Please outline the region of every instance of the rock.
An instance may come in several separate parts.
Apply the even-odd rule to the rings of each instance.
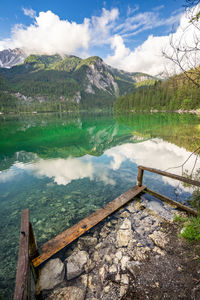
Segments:
[[[111,274],[115,274],[119,271],[118,270],[116,265],[112,265],[109,269],[109,273]]]
[[[111,228],[112,226],[111,222],[108,222],[107,225],[108,228]]]
[[[131,235],[130,230],[119,230],[117,233],[117,243],[118,247],[124,247],[128,245]]]
[[[89,236],[83,236],[85,237],[80,237],[78,242],[78,246],[80,250],[81,249],[93,247],[97,244],[98,241],[97,238]]]
[[[136,209],[135,208],[133,204],[132,203],[127,206],[127,210],[131,213],[134,213]]]
[[[105,288],[104,286],[104,292],[107,293],[109,292],[110,288],[110,286],[108,284]]]
[[[129,278],[126,274],[122,274],[121,277],[121,284],[126,285],[130,284],[129,283]]]
[[[150,248],[148,247],[137,247],[133,250],[132,255],[134,260],[137,261],[141,261],[146,259],[147,258],[147,254],[150,250]]]
[[[128,261],[126,268],[127,266],[127,269],[132,275],[137,276],[135,275],[139,274],[141,263],[137,261],[130,261],[129,263]]]
[[[117,251],[115,255],[120,261],[122,257],[122,251]]]
[[[163,249],[165,248],[165,246],[168,242],[168,240],[166,236],[163,232],[159,231],[155,231],[150,235],[148,236],[151,238],[155,245]]]
[[[101,279],[102,284],[106,276],[106,266],[104,266],[100,268],[99,271],[99,275]]]
[[[144,206],[138,201],[134,203],[135,210],[143,210],[144,208]]]
[[[103,245],[103,243],[101,242],[99,243],[95,246],[96,251],[97,250],[100,249]]]
[[[85,251],[79,251],[75,252],[69,257],[65,260],[66,264],[67,278],[67,280],[70,280],[80,275],[84,272],[84,265],[88,262],[89,258],[89,256],[87,252]]]
[[[105,255],[104,258],[107,263],[111,264],[112,262],[112,257],[108,255]]]
[[[115,225],[119,222],[118,221],[114,219],[110,221],[112,222],[111,223],[114,225]]]
[[[126,269],[127,263],[130,259],[131,258],[127,256],[123,256],[121,260],[121,268],[124,272]]]
[[[52,289],[59,284],[64,280],[65,272],[65,267],[61,260],[58,258],[54,259],[49,260],[41,270],[39,274],[39,276],[36,287],[36,293],[38,294],[43,290],[48,290]]]
[[[99,254],[96,250],[93,255],[93,260],[96,262],[100,260]]]
[[[87,264],[84,265],[84,269],[86,273],[88,273],[92,271],[95,267],[96,263],[93,261],[89,259],[87,263]]]
[[[88,280],[88,287],[93,293],[96,289],[96,288],[93,284],[93,282],[92,284],[93,279],[91,275],[89,275]]]
[[[121,277],[119,273],[115,276],[115,281],[118,282],[122,281],[121,280]]]
[[[166,255],[165,254],[165,251],[161,250],[160,248],[156,246],[157,247],[154,247],[153,251],[161,255],[162,256]]]
[[[120,213],[120,218],[126,218],[130,216],[130,213],[126,211],[124,211],[121,215]]]
[[[126,285],[121,285],[120,288],[120,299],[125,295],[128,289],[128,286]]]
[[[120,225],[120,230],[130,230],[131,228],[131,221],[130,220],[126,218],[123,222],[121,226]]]
[[[131,225],[131,221],[129,219],[125,219],[120,227],[120,228],[117,232],[117,243],[118,247],[123,247],[127,246],[131,238],[132,234]]]
[[[70,286],[62,288],[56,290],[51,293],[47,299],[48,300],[84,300],[85,298],[86,289],[73,286]]]

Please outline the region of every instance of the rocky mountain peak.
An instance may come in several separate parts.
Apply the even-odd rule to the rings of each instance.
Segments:
[[[25,53],[22,49],[16,48],[14,49],[6,49],[2,51],[0,51],[0,67],[7,68],[11,68],[13,66],[23,63],[27,55]]]

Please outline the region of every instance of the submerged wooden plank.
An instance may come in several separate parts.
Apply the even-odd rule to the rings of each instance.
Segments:
[[[144,170],[154,173],[164,176],[177,180],[184,182],[188,184],[194,185],[200,187],[200,182],[195,180],[194,180],[181,176],[171,173],[159,170],[160,169],[151,168],[143,166],[138,166],[138,168]]]
[[[19,248],[18,257],[17,271],[16,278],[15,291],[14,296],[14,300],[21,300],[28,299],[29,295],[30,280],[29,265],[29,210],[27,209],[22,211],[21,223],[20,236]]]
[[[198,216],[198,212],[193,209],[182,204],[167,197],[152,190],[147,188],[145,191],[162,200],[170,204],[174,205],[183,210],[188,212],[193,215]]]
[[[140,187],[135,186],[112,201],[110,202],[104,207],[96,211],[89,216],[85,218],[75,225],[65,231],[46,243],[42,247],[42,254],[34,259],[32,260],[34,267],[37,267],[63,248],[70,243],[100,222],[114,212],[120,208],[127,203],[141,192],[147,187],[143,186]]]

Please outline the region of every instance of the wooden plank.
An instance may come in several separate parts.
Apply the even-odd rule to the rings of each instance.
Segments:
[[[174,205],[183,210],[188,212],[189,213],[193,215],[198,216],[198,212],[195,210],[182,204],[167,197],[154,191],[150,189],[146,188],[145,192],[147,192],[160,199],[170,204]]]
[[[48,259],[53,255],[59,251],[86,232],[104,219],[117,210],[127,203],[141,192],[146,188],[145,186],[139,187],[135,186],[115,199],[109,203],[104,207],[96,211],[89,216],[85,218],[75,225],[65,231],[46,243],[42,247],[42,254],[34,259],[32,260],[34,267],[37,267]]]
[[[158,174],[160,174],[160,175],[175,179],[175,180],[179,180],[188,184],[194,185],[200,187],[200,182],[198,181],[187,178],[185,178],[185,177],[170,173],[163,171],[153,168],[146,167],[142,166],[138,166],[138,168],[144,170]]]
[[[30,286],[30,280],[29,257],[29,209],[27,209],[22,211],[21,223],[20,236],[19,248],[18,257],[17,271],[16,278],[15,291],[14,296],[14,300],[22,300],[28,299],[29,293],[28,287]]]

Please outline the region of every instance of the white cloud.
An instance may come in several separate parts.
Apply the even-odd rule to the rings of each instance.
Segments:
[[[38,17],[35,18],[35,23],[27,27],[20,25],[16,25],[13,30],[12,39],[14,47],[17,47],[25,49],[27,53],[34,53],[53,54],[57,53],[62,54],[69,54],[76,53],[77,50],[81,48],[83,49],[87,49],[89,45],[90,36],[89,29],[89,20],[85,18],[83,24],[78,24],[74,22],[71,23],[67,20],[62,20],[56,15],[50,11],[45,12],[40,12]]]
[[[22,8],[22,9],[24,13],[24,15],[29,16],[31,18],[35,18],[36,16],[36,12],[32,9]]]
[[[188,158],[191,153],[186,150],[168,142],[166,142],[161,139],[157,138],[143,142],[132,144],[130,143],[121,145],[105,151],[104,154],[107,156],[113,158],[110,164],[110,168],[114,170],[118,170],[123,162],[127,160],[127,159],[134,163],[138,165],[142,165],[155,168],[162,170],[166,170],[170,167],[175,167],[181,165]],[[187,162],[184,166],[184,170],[192,170],[195,163],[196,156],[194,154]],[[178,182],[166,177],[163,177],[162,180],[172,185],[172,186],[176,186]],[[168,171],[178,175],[182,175],[182,168],[176,168]],[[200,168],[200,163],[198,160],[194,171]]]
[[[138,47],[131,51],[129,48],[126,48],[124,40],[121,35],[116,38],[111,38],[111,49],[114,49],[114,54],[106,57],[105,61],[112,66],[117,67],[126,71],[133,72],[139,71],[155,75],[162,73],[166,70],[172,74],[175,72],[180,72],[181,70],[168,60],[164,58],[162,54],[164,49],[169,55],[172,54],[172,50],[170,46],[170,40],[173,38],[174,43],[180,47],[180,43],[182,48],[190,46],[190,47],[194,47],[195,41],[194,36],[196,36],[197,40],[200,41],[200,30],[191,24],[189,22],[188,18],[184,15],[182,15],[179,26],[176,31],[173,35],[171,34],[163,36],[156,36],[150,35],[144,43]],[[185,69],[190,68],[192,61],[195,67],[195,62],[200,62],[200,57],[195,53],[190,53],[190,58],[185,60]],[[170,19],[166,20],[166,24],[171,23]],[[186,65],[189,60],[190,66]],[[125,26],[122,32],[125,32]],[[137,26],[133,29],[137,30]]]
[[[161,18],[160,11],[163,7],[158,7],[153,10],[142,13],[138,12],[139,7],[135,6],[134,8],[128,7],[127,16],[119,18],[119,11],[116,7],[110,10],[103,8],[100,16],[92,16],[90,19],[86,18],[80,24],[61,19],[51,11],[41,12],[36,17],[34,9],[23,9],[24,14],[34,18],[33,23],[29,26],[25,26],[18,24],[13,28],[11,38],[0,41],[0,50],[17,47],[22,48],[29,54],[33,53],[38,54],[70,54],[77,55],[82,57],[89,56],[91,52],[94,53],[94,48],[104,49],[108,52],[109,45],[111,53],[105,55],[105,61],[112,66],[122,69],[126,71],[135,72],[139,71],[155,75],[164,72],[166,63],[171,71],[175,71],[174,66],[164,59],[162,53],[163,49],[167,49],[167,51],[171,51],[169,45],[171,34],[166,34],[174,23],[177,28],[173,38],[178,41],[183,35],[183,28],[188,27],[187,31],[182,40],[186,44],[191,46],[194,41],[193,38],[195,33],[199,37],[200,31],[195,29],[192,25],[188,26],[188,19],[179,11],[166,18]],[[133,37],[144,32],[161,26],[165,31],[165,35],[159,36],[149,35],[141,45],[134,49],[127,46],[127,42],[130,42]]]

